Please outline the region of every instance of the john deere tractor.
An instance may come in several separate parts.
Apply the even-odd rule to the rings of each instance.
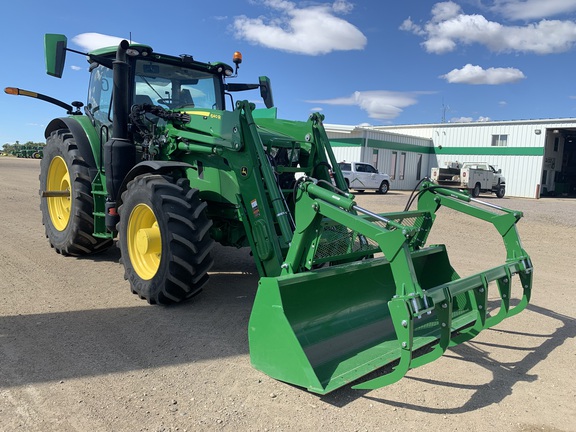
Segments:
[[[157,53],[149,46],[122,41],[118,46],[84,53],[69,49],[64,35],[45,35],[47,73],[61,78],[67,51],[88,57],[90,78],[87,103],[66,103],[41,94],[10,87],[5,92],[42,99],[65,108],[68,115],[51,121],[45,131],[47,142],[41,163],[40,186],[43,221],[49,242],[59,254],[78,256],[106,250],[117,237],[126,277],[133,292],[153,305],[180,302],[195,296],[208,281],[214,243],[251,249],[261,279],[248,326],[251,361],[254,367],[278,379],[323,395],[397,360],[394,370],[353,387],[372,390],[399,380],[408,370],[436,360],[448,347],[469,340],[483,330],[523,310],[529,302],[532,282],[532,263],[520,243],[515,225],[523,214],[479,201],[464,193],[444,188],[424,180],[412,198],[418,209],[379,215],[359,206],[349,192],[324,130],[322,114],[313,114],[305,121],[278,120],[269,79],[263,76],[254,84],[233,83],[242,57],[236,52],[233,67],[221,62],[203,63],[188,55],[174,56]],[[461,278],[451,265],[444,245],[426,245],[427,238],[441,205],[485,221],[502,236],[506,252],[503,265]],[[258,89],[266,108],[256,109],[254,104],[233,95]],[[488,313],[489,288],[500,298],[498,313]],[[513,280],[521,285],[519,303],[510,302]]]

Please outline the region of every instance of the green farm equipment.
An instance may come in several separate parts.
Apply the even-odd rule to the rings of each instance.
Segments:
[[[117,236],[126,276],[133,292],[153,305],[184,301],[198,293],[208,280],[213,242],[236,247],[250,247],[260,276],[260,280],[248,328],[251,361],[254,367],[278,379],[323,395],[387,365],[395,365],[392,371],[353,387],[369,390],[396,382],[411,369],[435,360],[449,347],[465,341],[526,307],[531,293],[532,263],[519,242],[516,226],[522,214],[473,199],[468,195],[423,181],[414,197],[418,209],[380,215],[360,207],[347,188],[323,126],[323,116],[315,113],[303,122],[277,119],[269,78],[261,76],[257,84],[232,83],[242,56],[235,54],[235,68],[223,63],[201,63],[186,55],[175,57],[154,52],[151,47],[122,41],[118,46],[87,53],[91,74],[87,106],[75,101],[70,105],[41,94],[10,87],[5,91],[49,101],[67,109],[68,116],[52,120],[45,131],[47,140],[41,165],[41,207],[47,238],[58,253],[76,256],[105,250]],[[428,235],[441,205],[488,223],[501,235],[507,252],[503,265],[461,278],[451,265],[444,245],[426,245]],[[47,73],[61,78],[66,52],[70,50],[63,35],[45,35]],[[233,98],[233,93],[258,89],[267,108],[255,109],[255,104]],[[488,287],[498,287],[498,313],[488,313]],[[520,302],[510,302],[513,279],[521,284]]]
[[[24,148],[16,152],[16,156],[19,158],[26,158],[41,159],[42,157],[42,149],[33,148],[35,149],[28,148]]]

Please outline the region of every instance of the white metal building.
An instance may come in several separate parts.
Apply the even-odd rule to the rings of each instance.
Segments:
[[[533,198],[538,198],[542,195],[571,196],[576,195],[576,118],[514,121],[459,123],[364,127],[325,125],[338,160],[358,160],[372,163],[382,172],[388,172],[394,179],[390,188],[400,190],[411,190],[422,177],[428,176],[432,167],[445,166],[447,162],[486,162],[501,169],[506,178],[506,194],[510,196]]]
[[[411,190],[416,187],[419,181],[428,175],[432,165],[433,147],[430,139],[410,135],[379,130],[372,128],[343,126],[325,125],[333,150],[338,161],[359,161],[371,163],[379,171],[390,175],[392,190]]]

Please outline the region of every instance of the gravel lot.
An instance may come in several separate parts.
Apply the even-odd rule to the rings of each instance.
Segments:
[[[39,161],[0,157],[0,219],[2,226],[0,257],[0,431],[9,431],[297,431],[320,430],[333,431],[429,430],[466,431],[576,431],[576,382],[573,371],[576,360],[576,274],[574,265],[576,233],[576,200],[551,198],[536,200],[483,196],[486,201],[523,211],[525,215],[518,226],[524,246],[533,258],[535,269],[532,304],[524,312],[479,335],[476,339],[454,348],[436,362],[414,370],[396,384],[374,391],[356,391],[346,387],[322,397],[272,379],[251,368],[248,354],[247,324],[258,279],[248,251],[217,247],[210,285],[190,303],[169,308],[149,306],[130,293],[116,247],[100,255],[79,259],[60,256],[50,249],[41,224],[38,190]],[[475,220],[464,219],[450,211],[442,211],[432,232],[431,243],[446,243],[455,268],[463,275],[502,263],[501,239]],[[385,196],[367,193],[358,196],[358,204],[377,212],[402,210],[410,194],[392,191]]]

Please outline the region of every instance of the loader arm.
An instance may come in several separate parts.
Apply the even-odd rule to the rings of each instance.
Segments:
[[[272,119],[255,119],[253,113],[255,106],[247,101],[237,101],[235,112],[238,116],[239,148],[229,149],[223,154],[235,173],[238,185],[238,195],[237,199],[242,222],[258,268],[260,276],[278,276],[293,239],[295,228],[294,215],[297,213],[287,198],[293,191],[293,185],[287,191],[282,189],[278,177],[285,174],[293,175],[301,171],[309,175],[314,175],[326,182],[330,182],[330,172],[336,167],[334,173],[341,176],[339,185],[346,187],[322,124],[323,116],[319,114],[312,114],[307,122],[289,122]],[[270,151],[272,147],[298,149],[305,155],[298,166],[273,166]]]
[[[469,340],[480,332],[523,310],[529,302],[532,279],[532,266],[529,256],[521,247],[515,225],[522,214],[498,207],[490,210],[479,200],[471,206],[469,197],[425,182],[420,189],[418,210],[397,213],[375,214],[358,206],[351,195],[344,195],[304,180],[298,186],[296,209],[296,231],[279,277],[261,279],[249,327],[250,352],[253,365],[275,378],[305,387],[322,395],[350,383],[387,364],[399,361],[393,371],[367,382],[354,385],[358,389],[374,389],[396,382],[410,370],[439,358],[449,347]],[[462,279],[453,268],[443,245],[424,246],[438,209],[442,205],[491,223],[503,238],[508,256],[504,264]],[[487,307],[488,284],[497,283],[502,307],[497,315],[489,317]],[[511,278],[519,276],[523,289],[523,298],[516,307],[510,308]],[[415,350],[431,345],[427,353],[416,357]]]

